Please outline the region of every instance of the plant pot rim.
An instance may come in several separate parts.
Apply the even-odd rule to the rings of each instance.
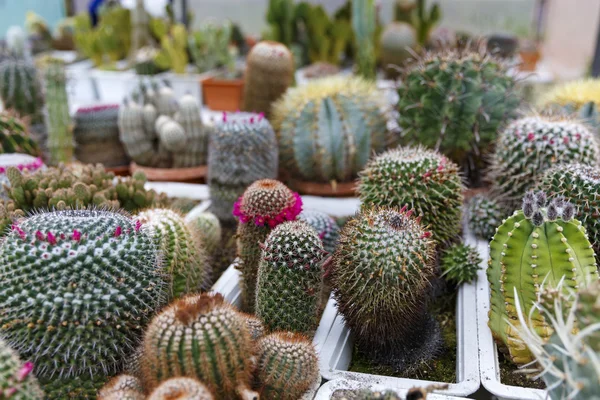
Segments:
[[[119,166],[110,166],[112,167],[104,166],[104,167],[106,171],[111,172],[118,176],[126,176],[130,175],[130,165],[121,165]]]
[[[188,182],[204,178],[207,176],[208,165],[204,165],[195,167],[183,168],[157,168],[140,166],[134,162],[131,162],[130,167],[131,174],[140,171],[144,173],[149,181],[159,181],[182,182]]]
[[[330,400],[335,392],[339,390],[362,390],[366,389],[379,391],[390,390],[400,396],[400,398],[405,398],[409,389],[400,389],[393,387],[388,387],[377,382],[362,382],[343,379],[335,379],[327,382],[321,386],[314,399],[315,400]],[[427,400],[456,400],[463,399],[463,397],[457,397],[444,394],[444,390],[440,388],[439,393],[434,392],[427,395]]]
[[[244,84],[244,80],[243,78],[235,79],[224,79],[216,77],[213,76],[202,80],[202,84],[204,85],[208,84],[210,86],[243,86]]]
[[[357,181],[339,183],[335,182],[329,183],[313,182],[294,179],[289,179],[288,182],[290,187],[303,195],[309,195],[325,197],[357,197]]]

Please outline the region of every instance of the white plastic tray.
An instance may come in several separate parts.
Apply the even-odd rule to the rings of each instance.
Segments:
[[[155,78],[160,80],[164,79],[168,81],[178,99],[184,95],[189,93],[197,99],[200,105],[203,105],[202,88],[202,81],[208,78],[215,76],[219,71],[217,70],[210,70],[200,74],[195,73],[177,74],[173,72],[166,72],[156,75]]]
[[[338,390],[358,390],[367,389],[381,391],[389,389],[382,385],[368,384],[363,382],[340,379],[328,381],[320,388],[315,397],[315,400],[330,400],[332,395]],[[462,397],[458,397],[446,395],[439,393],[432,393],[427,395],[427,400],[452,400],[465,399]],[[393,389],[402,399],[407,393],[409,389]]]

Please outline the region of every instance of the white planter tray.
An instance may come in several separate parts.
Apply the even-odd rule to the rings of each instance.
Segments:
[[[138,84],[138,80],[134,70],[130,69],[121,71],[113,71],[103,70],[96,68],[94,68],[89,71],[89,75],[92,81],[94,92],[97,100],[102,102],[121,103],[125,97],[127,97]]]
[[[200,105],[203,105],[202,88],[202,81],[216,75],[220,71],[216,70],[210,70],[203,73],[195,73],[177,74],[170,71],[158,74],[153,77],[156,79],[163,80],[163,79],[168,81],[175,94],[176,98],[180,98],[184,95],[189,93],[197,99]]]
[[[382,385],[369,384],[364,382],[340,379],[328,381],[320,388],[315,397],[315,400],[330,400],[332,395],[338,390],[358,390],[367,389],[379,391],[389,390],[390,389]],[[462,397],[458,397],[441,394],[442,391],[436,391],[427,395],[427,400],[452,400],[465,399]],[[409,389],[393,389],[402,399],[407,393]]]

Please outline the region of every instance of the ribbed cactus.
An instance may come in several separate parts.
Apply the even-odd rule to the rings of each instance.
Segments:
[[[213,395],[201,381],[192,378],[182,377],[169,379],[161,383],[150,395],[147,399],[148,400],[214,400]]]
[[[251,339],[255,341],[261,338],[265,335],[265,327],[261,319],[252,314],[242,313],[244,312],[239,312],[243,319],[250,333]]]
[[[573,205],[561,199],[554,199],[548,205],[545,192],[528,192],[524,198],[522,210],[516,212],[499,227],[490,244],[490,258],[487,274],[490,285],[490,297],[489,326],[496,341],[501,345],[507,347],[511,360],[519,365],[532,361],[532,354],[519,338],[515,293],[526,315],[531,317],[530,328],[543,338],[548,338],[551,333],[551,327],[538,310],[531,308],[537,299],[542,285],[556,286],[563,278],[565,288],[580,290],[593,281],[599,279],[593,251],[582,223],[573,218],[575,213]]]
[[[600,116],[598,107],[600,106],[600,79],[594,78],[587,78],[589,79],[577,80],[563,83],[556,86],[542,97],[541,105],[550,108],[561,108],[563,112],[576,114],[579,118],[594,128],[597,134],[600,127]]]
[[[185,376],[201,380],[219,398],[225,399],[244,398],[253,393],[250,389],[253,365],[250,356],[254,347],[242,316],[230,304],[226,303],[220,294],[204,294],[192,296],[187,296],[172,303],[154,318],[144,335],[143,346],[143,354],[141,366],[143,381],[147,389],[153,390],[163,381],[169,378]]]
[[[476,279],[478,271],[482,262],[477,249],[471,246],[458,243],[444,250],[442,256],[440,264],[443,272],[442,275],[445,279],[457,285],[465,283],[469,283]]]
[[[0,154],[0,198],[7,200],[9,199],[9,194],[11,185],[8,175],[14,175],[12,168],[9,173],[8,170],[11,167],[15,168],[20,171],[36,171],[45,167],[40,157],[38,158],[24,154],[12,153],[14,154]]]
[[[183,150],[173,154],[173,166],[176,168],[193,167],[207,164],[209,136],[210,130],[203,126],[200,106],[197,100],[191,95],[187,94],[179,100],[179,110],[175,115],[175,119],[182,127],[186,134],[186,145]]]
[[[191,218],[186,217],[187,223],[191,230],[195,231],[199,237],[208,255],[214,256],[221,246],[221,240],[222,232],[221,225],[218,218],[212,213],[208,212],[204,212]]]
[[[375,80],[376,74],[375,34],[376,26],[376,11],[375,0],[352,0],[351,8],[352,24],[354,34],[357,70],[357,74],[366,79]]]
[[[270,124],[262,115],[252,114],[248,115],[240,114],[224,114],[222,123],[217,124],[210,138],[208,162],[208,182],[212,203],[212,210],[221,221],[233,221],[232,210],[235,202],[249,185],[260,179],[275,179],[278,172],[278,150],[275,134]]]
[[[475,236],[481,239],[488,241],[492,238],[496,231],[496,229],[508,215],[498,203],[498,202],[487,194],[477,194],[470,199],[466,206],[465,214],[467,219],[468,227]]]
[[[17,118],[8,113],[0,113],[0,153],[15,153],[28,154],[34,156],[40,156],[40,150],[38,144],[28,135],[22,122]]]
[[[120,139],[124,146],[129,157],[138,164],[146,166],[154,166],[158,162],[155,154],[153,138],[147,136],[144,130],[145,123],[144,118],[144,110],[140,105],[134,102],[125,102],[119,109],[118,123],[120,134]]]
[[[325,213],[315,210],[305,210],[299,214],[298,218],[306,222],[314,228],[321,239],[323,243],[324,250],[332,254],[338,241],[340,229],[334,218]]]
[[[600,151],[593,133],[585,126],[571,119],[535,116],[520,119],[512,123],[500,134],[489,170],[489,178],[492,183],[490,196],[500,202],[502,206],[508,210],[516,209],[527,190],[532,189],[546,170],[555,165],[578,163],[597,166],[600,159]]]
[[[20,117],[29,117],[32,124],[43,123],[43,108],[44,100],[41,82],[35,66],[32,62],[22,59],[9,57],[0,62],[0,95],[5,109],[14,109]]]
[[[394,67],[390,67],[390,65],[398,67],[402,66],[405,61],[411,57],[411,50],[417,46],[416,30],[408,23],[404,22],[393,22],[385,27],[380,39],[382,66],[389,77],[396,78],[400,73]]]
[[[326,254],[321,241],[315,230],[304,221],[289,221],[279,225],[271,232],[262,246],[262,253],[258,273],[256,296],[256,315],[263,320],[270,331],[284,330],[311,335],[317,327],[319,319],[318,312],[321,300],[320,296],[323,284],[323,271],[321,266]]]
[[[292,55],[286,46],[280,43],[269,41],[263,41],[253,46],[247,57],[247,65],[245,75],[244,98],[243,109],[250,112],[263,113],[270,120],[272,104],[282,96],[293,83],[294,79],[294,60]]]
[[[351,182],[364,166],[373,152],[380,152],[395,141],[388,136],[381,95],[373,84],[359,78],[345,77],[332,77],[314,80],[305,85],[289,89],[286,93],[274,106],[272,124],[278,136],[281,168],[295,179],[318,182]]]
[[[410,211],[387,208],[364,210],[346,224],[342,230],[339,243],[333,256],[333,266],[331,270],[332,284],[339,311],[343,316],[346,323],[355,334],[359,350],[367,357],[379,362],[388,364],[399,369],[409,367],[414,363],[431,359],[440,348],[439,329],[427,312],[427,303],[431,296],[430,286],[435,274],[435,242],[431,237],[431,233],[420,225]]]
[[[289,332],[275,332],[263,338],[258,342],[257,361],[258,367],[257,376],[260,386],[260,398],[267,400],[296,400],[302,398],[303,394],[320,378],[318,359],[314,346],[308,338],[300,334]]]
[[[414,212],[433,233],[433,239],[439,242],[446,242],[459,235],[461,222],[463,195],[463,186],[458,166],[440,153],[422,148],[401,147],[386,152],[376,157],[368,163],[364,170],[360,172],[358,188],[359,196],[364,207],[376,206],[389,207],[402,207],[406,204]]]
[[[144,390],[141,381],[136,377],[131,375],[127,375],[119,375],[113,378],[98,391],[98,400],[145,400]]]
[[[237,232],[237,246],[238,266],[242,274],[240,284],[242,292],[243,310],[249,312],[254,312],[256,297],[256,287],[261,254],[260,244],[264,243],[272,229],[286,221],[295,220],[302,209],[302,201],[299,195],[291,190],[281,182],[269,179],[264,179],[255,182],[247,188],[242,196],[234,205],[233,213],[239,220]]]
[[[4,340],[0,339],[0,399],[23,400],[42,400],[44,396],[37,381],[32,372],[34,365],[30,362],[22,362],[16,352],[10,348]]]

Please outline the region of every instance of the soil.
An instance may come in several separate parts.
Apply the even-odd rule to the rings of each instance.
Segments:
[[[507,385],[515,386],[538,389],[545,389],[546,386],[542,379],[532,380],[530,376],[520,371],[502,352],[498,352],[500,371],[500,382]]]

